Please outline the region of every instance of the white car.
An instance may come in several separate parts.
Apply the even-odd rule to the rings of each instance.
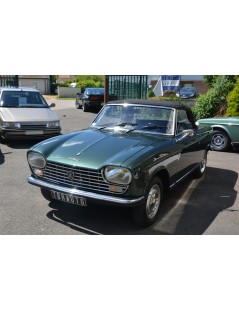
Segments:
[[[61,130],[59,117],[49,108],[55,106],[55,104],[48,105],[48,104],[40,93],[40,92],[35,89],[19,87],[14,88],[4,87],[0,87],[0,138],[5,140],[10,139],[25,138],[29,139],[42,138],[46,138],[60,134]]]

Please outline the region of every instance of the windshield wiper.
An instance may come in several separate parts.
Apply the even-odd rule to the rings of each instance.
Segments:
[[[93,127],[96,128],[99,130],[102,130],[106,128],[122,127],[129,125],[130,126],[135,126],[139,124],[135,123],[123,122],[125,123],[114,124],[110,124],[100,127]],[[134,130],[135,129],[129,129],[127,132]]]
[[[114,127],[118,127],[116,126],[121,127],[128,125],[135,126],[139,124],[135,123],[125,122],[123,123],[115,124]]]
[[[142,129],[163,129],[168,128],[166,126],[162,126],[151,124],[153,125],[147,125],[142,127]]]

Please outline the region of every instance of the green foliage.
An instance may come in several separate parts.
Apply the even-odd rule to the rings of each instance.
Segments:
[[[235,86],[233,90],[229,93],[227,97],[228,107],[226,112],[226,116],[228,117],[235,116],[239,116],[239,80],[238,78]]]
[[[210,88],[214,87],[215,83],[217,83],[218,79],[219,79],[223,76],[221,75],[222,76],[216,75],[206,75],[203,77],[204,79],[205,86],[206,85]],[[236,83],[237,77],[238,76],[232,75],[224,75],[224,76],[227,80],[228,81],[233,83],[234,84]]]
[[[158,97],[151,97],[148,99],[153,100],[160,100],[169,101],[178,102],[182,102],[182,99],[179,97],[166,97],[160,96]]]
[[[148,92],[148,97],[150,98],[155,96],[155,95],[152,89],[149,89]]]
[[[76,86],[76,87],[80,87],[84,89],[84,88],[89,87],[104,87],[104,76],[100,75],[80,75],[76,77],[75,82],[77,83]]]
[[[210,89],[217,78],[218,76],[218,75],[206,75],[202,78],[204,78],[204,82],[206,86],[207,85]]]
[[[77,75],[74,81],[76,83],[76,87],[79,87],[83,90],[88,87],[104,87],[104,76],[98,75],[79,75],[78,77]],[[67,82],[62,83],[58,83],[59,86],[69,87],[70,85],[73,81],[69,80],[65,81]]]
[[[225,110],[225,106],[227,105],[226,99],[228,94],[233,88],[235,84],[236,78],[237,77],[233,76],[219,75],[221,76],[213,76],[211,87],[205,95],[201,95],[197,98],[195,106],[193,108],[193,112],[196,119],[212,117],[217,116],[220,110]]]

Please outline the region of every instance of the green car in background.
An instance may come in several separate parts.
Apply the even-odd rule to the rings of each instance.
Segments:
[[[239,149],[239,116],[236,117],[227,117],[209,118],[201,119],[197,120],[196,125],[202,127],[206,127],[211,126],[212,130],[213,128],[213,133],[211,142],[211,146],[214,151],[224,151],[228,150],[231,145],[234,151],[235,150]]]

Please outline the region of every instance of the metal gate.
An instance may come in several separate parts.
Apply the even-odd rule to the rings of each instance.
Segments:
[[[108,78],[109,87],[109,91],[117,96],[119,100],[128,99],[147,99],[148,97],[148,76],[146,75],[109,75]]]
[[[18,75],[0,75],[0,86],[14,87],[18,86]]]

